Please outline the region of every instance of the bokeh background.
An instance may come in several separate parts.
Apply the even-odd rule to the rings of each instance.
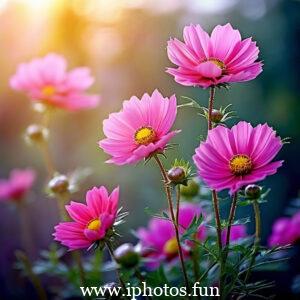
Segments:
[[[198,22],[209,32],[215,25],[229,22],[241,31],[243,37],[253,36],[261,49],[260,57],[264,62],[264,71],[256,80],[246,83],[233,85],[229,91],[217,90],[216,106],[232,104],[239,117],[255,124],[267,122],[275,128],[282,137],[291,137],[291,144],[285,146],[280,155],[286,162],[276,175],[266,180],[265,185],[272,188],[268,204],[262,207],[264,224],[263,231],[264,242],[270,233],[272,223],[278,217],[284,214],[290,200],[297,197],[300,186],[300,108],[299,104],[300,28],[300,1],[294,0],[107,0],[0,0],[0,178],[6,177],[12,168],[32,167],[38,172],[38,179],[33,190],[28,196],[30,200],[27,211],[34,242],[31,257],[37,257],[39,250],[47,248],[52,239],[53,226],[58,222],[58,214],[54,200],[47,197],[43,191],[46,179],[46,173],[41,156],[36,148],[27,146],[22,137],[27,126],[40,120],[26,97],[11,90],[8,83],[18,64],[49,52],[58,52],[67,58],[70,68],[84,65],[90,67],[96,80],[91,92],[101,94],[102,101],[97,109],[76,113],[59,112],[52,118],[50,147],[56,165],[61,173],[66,173],[78,167],[90,167],[94,172],[86,181],[81,191],[74,196],[74,200],[83,200],[86,189],[94,185],[106,185],[111,189],[120,184],[122,206],[131,213],[122,231],[124,240],[134,240],[129,230],[145,224],[149,216],[143,211],[146,206],[155,211],[164,207],[160,178],[154,164],[118,167],[104,164],[106,156],[97,145],[97,141],[103,137],[102,121],[110,112],[119,110],[123,101],[133,95],[140,97],[144,92],[151,93],[156,87],[166,96],[176,93],[180,102],[180,96],[194,97],[202,106],[207,104],[208,91],[178,85],[164,70],[171,65],[166,55],[166,42],[171,37],[181,38],[184,25]],[[19,220],[16,211],[10,206],[0,202],[0,299],[25,299],[24,282],[13,267],[15,250],[20,246]],[[193,109],[185,108],[180,110],[176,126],[183,131],[175,140],[180,144],[178,151],[169,151],[168,158],[169,162],[176,156],[190,160],[201,134],[205,133],[206,123]]]

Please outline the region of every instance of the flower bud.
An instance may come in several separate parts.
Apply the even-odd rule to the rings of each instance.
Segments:
[[[25,139],[29,142],[34,143],[41,143],[48,139],[48,129],[40,125],[36,124],[32,124],[27,127],[25,135]]]
[[[212,112],[211,117],[211,121],[215,123],[217,123],[221,122],[221,121],[223,117],[223,113],[219,110],[213,109]]]
[[[255,200],[253,199],[258,199],[260,197],[262,188],[260,186],[253,184],[249,185],[245,188],[245,194],[247,198],[251,199]]]
[[[35,112],[40,113],[45,113],[47,110],[47,105],[43,103],[39,102],[33,102],[32,107]]]
[[[68,178],[64,175],[60,175],[56,176],[49,181],[48,186],[51,191],[56,194],[62,194],[68,192],[69,187],[69,183]]]
[[[184,182],[186,178],[186,174],[184,168],[180,167],[172,167],[168,172],[168,177],[171,182],[177,184],[182,183]]]
[[[129,243],[125,243],[118,247],[114,252],[115,257],[117,262],[118,263],[122,266],[126,268],[131,268],[136,266],[139,262],[139,260],[140,258],[133,245]]]
[[[191,179],[187,182],[187,185],[185,186],[181,185],[180,188],[180,194],[185,197],[187,198],[191,198],[197,196],[199,192],[199,186],[195,180]]]

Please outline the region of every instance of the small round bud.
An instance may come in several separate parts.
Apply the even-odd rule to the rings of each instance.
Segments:
[[[28,126],[26,130],[25,138],[28,142],[37,143],[41,143],[48,139],[48,129],[40,125],[36,124],[32,124]]]
[[[181,167],[172,167],[168,172],[168,176],[169,180],[173,183],[182,183],[185,179],[186,175],[185,170]]]
[[[69,184],[68,178],[64,175],[59,175],[53,178],[49,181],[48,186],[51,191],[56,194],[62,194],[68,192]]]
[[[223,113],[221,111],[214,109],[213,108],[211,116],[211,120],[212,122],[217,123],[221,122],[221,121],[223,117]]]
[[[39,102],[34,102],[32,105],[33,110],[38,113],[45,113],[47,110],[47,105],[43,103]]]
[[[118,263],[124,267],[127,268],[131,268],[136,266],[139,262],[139,260],[140,258],[133,245],[129,243],[125,243],[118,247],[114,252],[115,257],[117,262]]]
[[[249,185],[245,188],[245,195],[248,197],[246,198],[253,199],[258,199],[260,197],[262,188],[260,186],[253,184]]]
[[[181,195],[187,198],[191,198],[197,196],[199,192],[200,187],[199,186],[195,180],[192,179],[187,182],[187,186],[181,185],[180,187],[180,191]]]

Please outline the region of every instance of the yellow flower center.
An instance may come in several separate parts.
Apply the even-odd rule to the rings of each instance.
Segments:
[[[253,166],[252,163],[251,159],[246,155],[234,155],[231,159],[229,163],[229,166],[232,173],[237,176],[241,176],[249,174],[251,171]]]
[[[156,133],[155,132],[151,127],[142,127],[135,132],[134,138],[136,143],[140,145],[147,145],[155,141],[156,137]]]
[[[226,69],[226,65],[220,60],[216,58],[208,58],[210,59],[206,59],[201,62],[206,62],[208,61],[213,63],[217,66],[223,71]]]
[[[101,221],[99,219],[95,219],[91,221],[90,221],[87,226],[87,229],[91,230],[95,230],[95,231],[100,229],[101,225]]]
[[[224,70],[226,67],[224,63],[220,60],[215,58],[211,58],[207,61],[209,61],[213,63],[219,67],[220,69]]]
[[[173,255],[178,253],[178,244],[176,239],[175,237],[170,239],[165,243],[165,244],[163,249],[166,254],[169,255]]]
[[[42,92],[43,96],[48,97],[53,96],[56,92],[56,91],[55,87],[51,85],[46,85],[48,86],[44,86],[42,89]]]

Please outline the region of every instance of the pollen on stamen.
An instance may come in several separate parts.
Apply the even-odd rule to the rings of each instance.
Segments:
[[[250,173],[253,167],[251,159],[246,155],[242,155],[238,154],[239,155],[234,155],[231,159],[229,163],[230,171],[236,176],[242,176],[246,175]]]
[[[152,127],[142,127],[135,132],[134,138],[136,143],[140,145],[147,145],[155,141],[156,139],[156,134]]]
[[[164,248],[164,252],[168,255],[174,255],[178,253],[178,244],[176,238],[174,238],[176,237],[172,238],[165,243]]]
[[[46,85],[48,86],[44,86],[41,91],[42,93],[45,97],[49,97],[54,95],[56,91],[55,87],[51,85]]]
[[[91,230],[95,230],[95,231],[100,229],[101,225],[101,221],[99,219],[95,219],[91,221],[90,221],[87,226],[87,229]]]
[[[220,60],[215,58],[211,58],[211,59],[208,60],[212,62],[213,62],[213,63],[223,70],[225,70],[226,67],[224,63]]]

